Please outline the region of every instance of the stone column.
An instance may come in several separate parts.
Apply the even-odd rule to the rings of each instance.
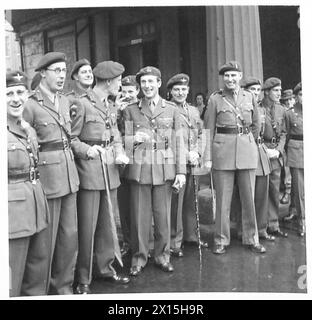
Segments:
[[[263,80],[262,56],[261,45],[260,23],[259,18],[258,6],[206,6],[206,13],[207,47],[207,71],[208,91],[210,93],[220,88],[222,82],[218,74],[219,67],[227,61],[232,60],[236,60],[241,63],[243,70],[243,76],[252,76],[257,77]]]

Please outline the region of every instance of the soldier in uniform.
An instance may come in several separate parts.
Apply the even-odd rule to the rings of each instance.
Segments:
[[[84,94],[88,88],[91,88],[94,80],[94,78],[90,62],[84,58],[77,61],[72,68],[70,76],[72,80],[74,80],[73,90],[66,94],[71,103],[70,112],[72,118],[76,115],[77,104],[79,104],[79,100],[80,96]]]
[[[281,80],[272,76],[265,81],[262,89],[264,92],[264,97],[260,104],[265,111],[265,127],[263,133],[263,139],[267,149],[267,153],[270,159],[272,171],[269,176],[269,219],[267,232],[273,236],[284,237],[288,237],[287,233],[280,230],[278,218],[279,218],[279,200],[280,180],[281,168],[283,163],[282,154],[284,149],[286,136],[285,119],[285,109],[279,102],[281,95]]]
[[[135,276],[139,275],[148,260],[149,242],[150,229],[153,216],[154,220],[154,258],[156,266],[165,272],[172,272],[174,268],[170,262],[170,210],[172,187],[172,180],[176,179],[174,183],[179,189],[184,185],[186,171],[183,150],[183,141],[179,132],[180,126],[180,117],[176,105],[163,99],[159,96],[159,89],[161,85],[161,75],[160,70],[154,67],[148,66],[141,69],[136,76],[136,81],[139,83],[144,96],[139,102],[129,106],[124,110],[125,128],[125,146],[131,160],[127,174],[127,178],[131,181],[131,245],[132,257],[130,275]]]
[[[28,96],[27,83],[27,77],[22,71],[13,71],[6,74],[7,120],[8,156],[8,203],[9,237],[10,292],[10,296],[31,295],[43,295],[47,294],[48,287],[49,265],[49,255],[48,251],[49,237],[47,226],[49,222],[49,213],[46,197],[39,179],[39,175],[37,167],[38,161],[38,145],[35,131],[22,117],[25,102]]]
[[[255,206],[259,238],[270,241],[275,241],[275,236],[267,234],[268,212],[268,202],[269,180],[269,175],[271,171],[271,166],[269,158],[267,153],[266,148],[263,142],[263,135],[265,127],[265,109],[258,105],[258,111],[260,122],[260,127],[259,134],[256,141],[258,148],[258,165],[256,171],[255,194]],[[247,78],[245,82],[244,88],[254,93],[257,102],[259,101],[261,90],[261,83],[259,79],[253,78]]]
[[[35,71],[40,71],[42,79],[36,90],[25,104],[24,117],[36,130],[40,147],[39,160],[38,166],[42,183],[47,196],[51,219],[49,228],[50,236],[50,254],[51,270],[50,293],[55,294],[73,294],[72,286],[77,255],[78,238],[77,231],[77,217],[76,194],[79,184],[79,179],[71,147],[71,128],[69,110],[70,103],[66,97],[60,93],[64,86],[66,74],[66,55],[59,52],[49,52],[40,59]]]
[[[119,210],[121,226],[122,229],[123,243],[121,250],[122,256],[126,255],[130,249],[130,210],[130,184],[125,177],[128,167],[122,168],[120,173],[121,177],[121,184],[118,189],[117,193]],[[139,85],[135,79],[135,75],[128,75],[121,80],[122,94],[123,101],[124,103],[120,111],[120,115],[119,122],[121,131],[124,126],[123,123],[123,111],[126,106],[137,102],[140,89]]]
[[[287,159],[286,155],[286,151],[284,148],[283,157],[283,165],[282,169],[281,182],[283,189],[284,193],[280,201],[281,204],[288,204],[291,198],[291,177],[290,170],[288,166],[286,166]],[[295,101],[293,91],[292,89],[283,90],[280,101],[283,106],[285,107],[286,111],[293,108]],[[293,205],[293,200],[290,207],[290,212]]]
[[[112,265],[116,256],[120,258],[120,250],[118,242],[114,217],[118,215],[117,188],[120,184],[118,164],[126,164],[129,159],[124,155],[120,134],[117,128],[117,107],[112,103],[108,102],[108,95],[116,96],[120,87],[121,75],[124,71],[124,67],[117,62],[105,61],[98,64],[93,70],[96,83],[95,87],[86,91],[80,98],[80,103],[77,107],[77,113],[72,122],[72,146],[75,156],[80,179],[80,188],[78,194],[78,227],[79,245],[77,267],[77,278],[78,285],[75,291],[79,294],[87,294],[91,292],[89,286],[92,279],[93,251],[95,255],[96,275],[103,279],[117,283],[125,284],[129,282],[129,278],[116,275],[116,271]],[[109,189],[106,189],[106,182]]]
[[[231,61],[223,65],[219,70],[219,74],[223,77],[224,89],[216,92],[210,96],[205,117],[205,127],[210,130],[211,146],[211,151],[212,163],[216,192],[216,227],[214,240],[215,244],[213,251],[216,254],[222,254],[226,252],[226,248],[230,243],[230,209],[234,183],[234,179],[236,179],[241,199],[242,209],[242,238],[243,244],[248,246],[252,250],[257,253],[263,253],[266,251],[259,241],[254,202],[255,174],[258,163],[258,152],[255,140],[258,136],[259,128],[259,121],[255,97],[248,91],[240,88],[240,81],[242,77],[242,70],[240,64],[235,61]]]
[[[293,108],[286,112],[287,145],[287,164],[290,168],[292,180],[294,197],[294,201],[296,209],[299,226],[298,234],[302,237],[305,235],[305,216],[304,193],[304,165],[303,158],[304,160],[303,147],[303,124],[302,101],[302,91],[301,82],[293,89],[296,96],[296,102]]]
[[[203,123],[200,118],[199,110],[195,107],[189,105],[186,101],[189,91],[189,76],[182,73],[172,76],[167,83],[167,88],[171,96],[171,101],[175,103],[180,114],[181,129],[183,134],[185,154],[187,166],[186,183],[177,194],[173,192],[171,206],[171,246],[170,250],[172,255],[178,257],[183,257],[182,242],[198,244],[198,238],[196,230],[197,226],[197,222],[194,204],[195,200],[194,185],[193,177],[197,180],[197,187],[199,178],[198,174],[195,170],[203,166],[205,162],[204,145],[205,139],[202,139],[203,135]],[[204,247],[208,247],[208,243],[202,241],[201,244]],[[201,174],[207,173],[202,170]]]

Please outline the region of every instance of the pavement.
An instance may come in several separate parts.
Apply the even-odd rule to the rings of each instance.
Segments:
[[[206,180],[201,185],[201,194],[199,203],[201,227],[201,238],[209,243],[210,248],[203,249],[200,257],[198,246],[184,246],[184,257],[180,258],[171,257],[171,261],[175,269],[173,273],[168,274],[155,267],[151,258],[139,277],[134,277],[128,285],[116,285],[97,279],[92,282],[91,287],[92,293],[106,294],[110,293],[146,293],[175,292],[270,292],[303,293],[307,292],[305,279],[306,253],[305,238],[301,238],[296,234],[296,223],[285,223],[281,220],[288,212],[288,205],[280,205],[281,228],[289,234],[288,238],[277,238],[275,242],[261,241],[268,251],[264,254],[257,254],[244,247],[235,236],[235,224],[231,222],[231,243],[225,255],[216,255],[212,253],[214,227],[212,211],[211,193]],[[124,267],[121,271],[116,265],[117,271],[127,276],[130,266],[130,255],[124,257]]]

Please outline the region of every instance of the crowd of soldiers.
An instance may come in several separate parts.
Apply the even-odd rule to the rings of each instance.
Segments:
[[[96,277],[118,284],[128,284],[131,278],[139,276],[152,256],[156,267],[165,272],[174,272],[170,257],[182,258],[184,245],[209,246],[200,239],[197,205],[197,193],[200,175],[211,173],[216,196],[216,209],[213,254],[224,254],[230,242],[230,215],[236,216],[237,232],[243,244],[257,254],[264,254],[266,250],[259,240],[274,241],[276,237],[288,237],[279,227],[279,214],[281,171],[282,166],[290,172],[292,200],[298,222],[298,232],[301,237],[305,235],[302,103],[301,82],[292,90],[284,91],[283,101],[294,100],[281,105],[281,79],[269,77],[262,86],[259,79],[249,78],[242,81],[242,68],[238,62],[232,60],[220,67],[219,73],[223,80],[224,87],[210,95],[207,107],[201,102],[202,110],[187,103],[190,80],[189,75],[181,73],[172,76],[167,83],[168,99],[164,99],[158,94],[162,83],[160,70],[152,66],[143,67],[136,75],[122,76],[125,71],[123,64],[112,61],[99,62],[92,70],[89,60],[81,59],[75,63],[69,75],[75,84],[72,92],[62,93],[67,73],[65,53],[49,52],[40,59],[31,86],[32,92],[28,94],[28,80],[26,74],[20,71],[8,72],[6,79],[8,146],[8,183],[10,296],[57,294],[89,294],[91,281]],[[117,262],[122,268],[125,255],[132,255],[129,277],[118,275],[114,266]],[[122,236],[115,224],[120,220]],[[294,219],[294,210],[286,219]],[[260,100],[261,89],[265,97]],[[289,180],[289,172],[284,175]]]

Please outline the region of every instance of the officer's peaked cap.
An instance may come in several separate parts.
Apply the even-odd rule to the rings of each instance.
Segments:
[[[258,78],[252,77],[247,77],[242,83],[242,87],[247,88],[253,85],[260,85],[261,87],[261,82]]]
[[[295,87],[293,91],[295,93],[293,94],[298,94],[298,92],[302,90],[302,85],[300,81]]]
[[[129,75],[125,77],[121,80],[122,86],[138,86],[138,83],[136,81],[136,76],[134,75]]]
[[[286,89],[288,90],[284,90],[282,93],[280,100],[287,100],[293,98],[294,98],[293,90],[291,89]]]

